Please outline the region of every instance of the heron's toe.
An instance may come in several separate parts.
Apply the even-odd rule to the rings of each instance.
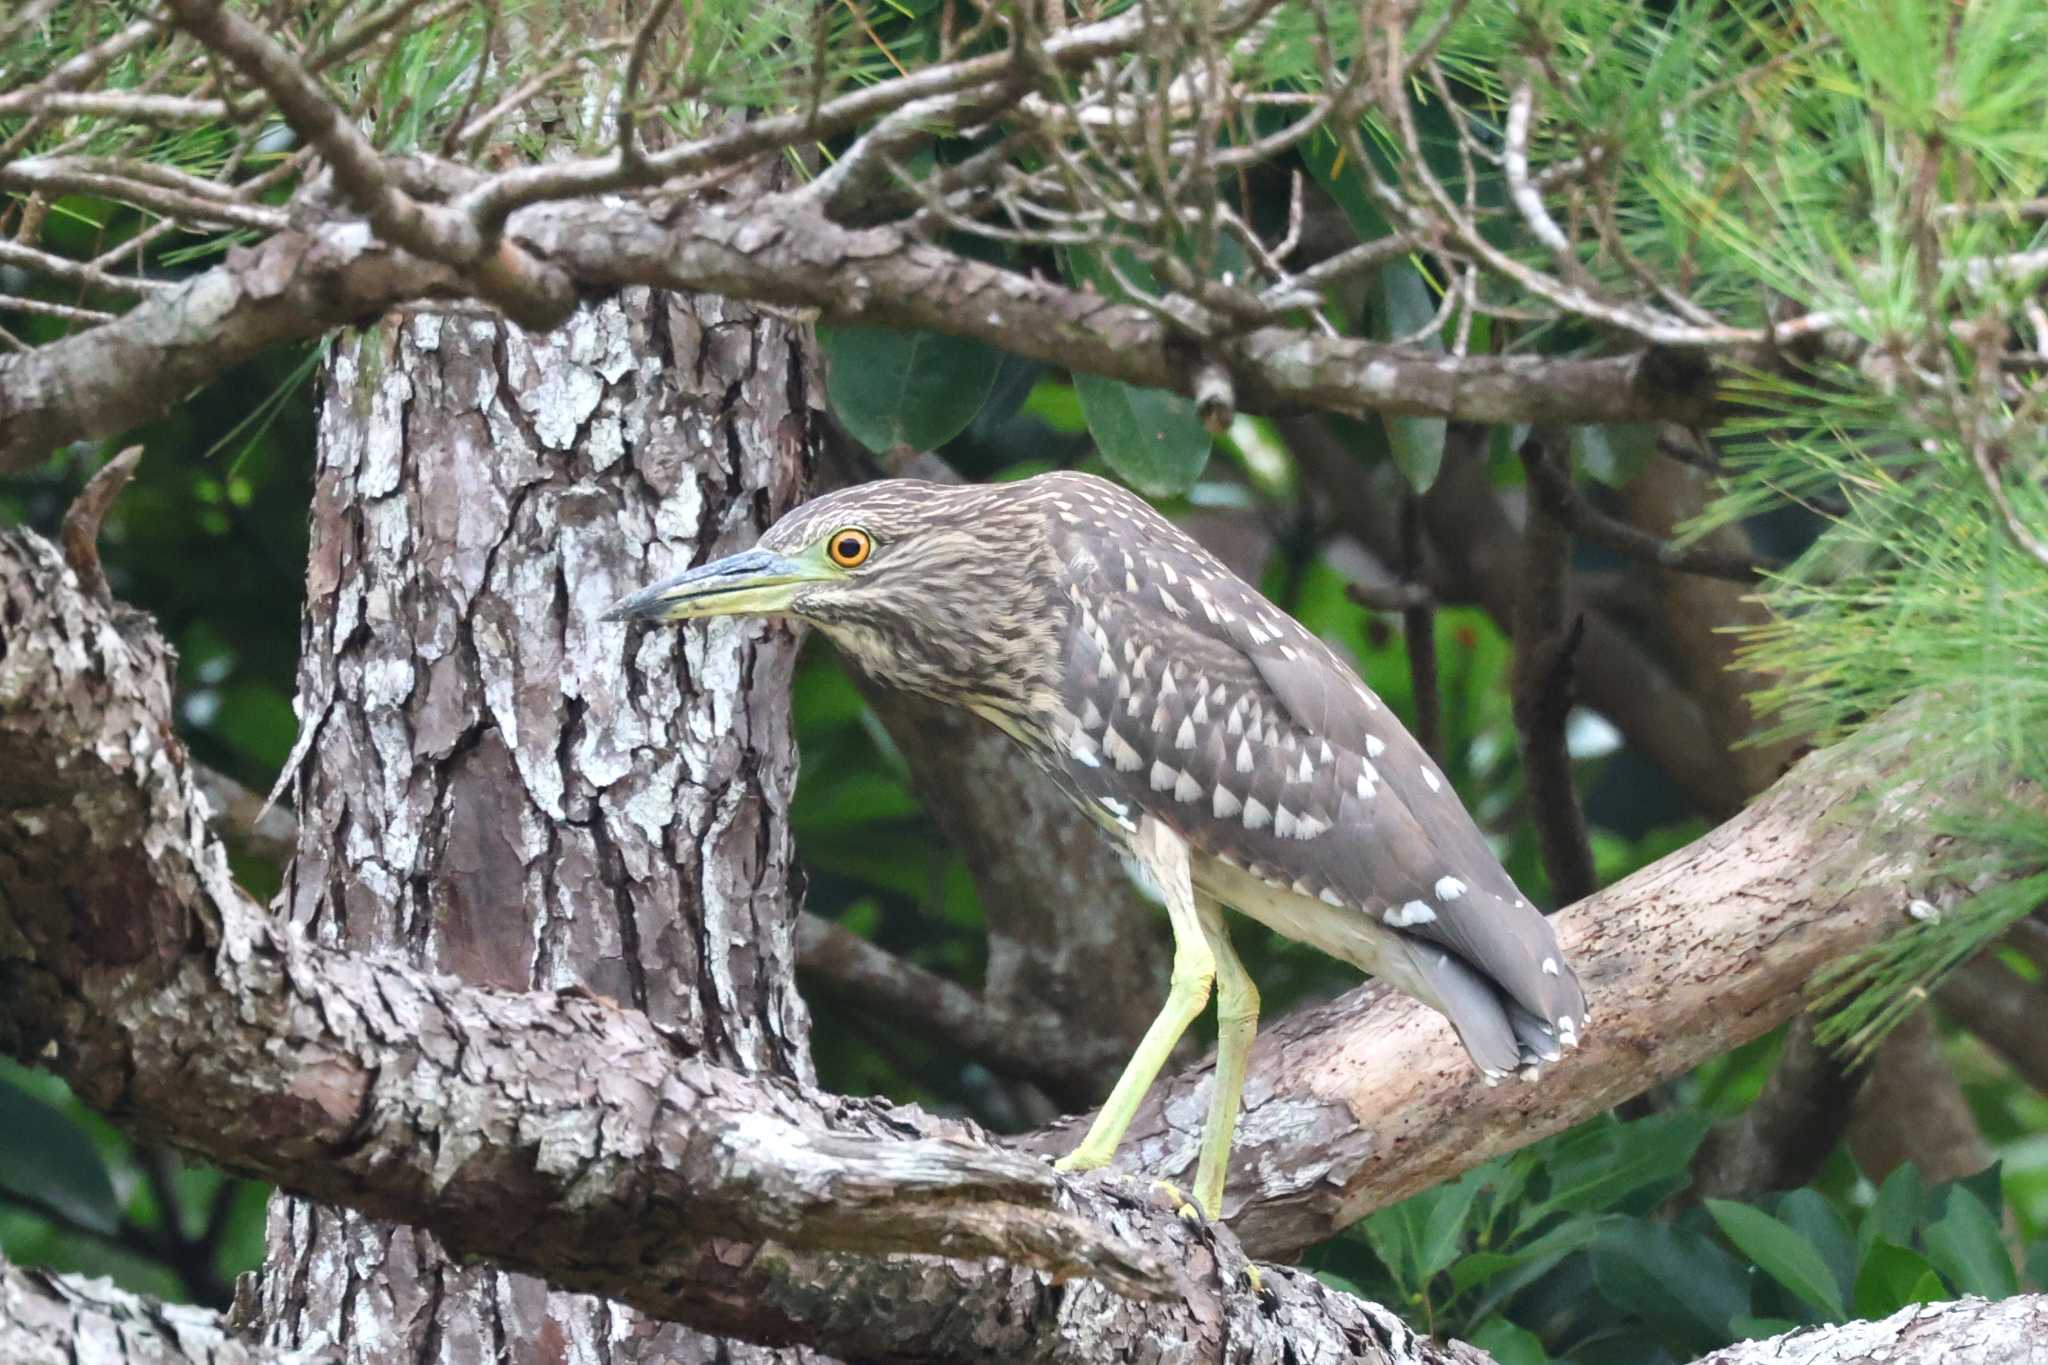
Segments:
[[[1198,1205],[1186,1198],[1176,1185],[1164,1180],[1154,1180],[1153,1187],[1155,1193],[1163,1195],[1176,1215],[1191,1226],[1199,1229],[1205,1225],[1207,1219]]]

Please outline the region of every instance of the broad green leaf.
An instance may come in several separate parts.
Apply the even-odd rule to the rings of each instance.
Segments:
[[[1538,1336],[1504,1318],[1493,1318],[1472,1335],[1469,1342],[1490,1355],[1500,1365],[1548,1365],[1549,1359]]]
[[[1859,1229],[1858,1243],[1861,1254],[1867,1254],[1869,1246],[1881,1240],[1903,1247],[1910,1247],[1922,1217],[1926,1197],[1916,1165],[1909,1161],[1894,1169],[1878,1189],[1874,1202],[1864,1216]]]
[[[1833,1203],[1816,1190],[1805,1188],[1792,1191],[1779,1200],[1773,1211],[1777,1217],[1807,1240],[1819,1254],[1833,1277],[1842,1301],[1848,1300],[1857,1273],[1858,1255],[1848,1225]]]
[[[1453,1263],[1467,1231],[1466,1221],[1484,1178],[1483,1173],[1473,1172],[1430,1191],[1431,1198],[1424,1215],[1418,1251],[1418,1280],[1424,1282]]]
[[[120,1214],[107,1169],[89,1135],[65,1113],[0,1074],[0,1189],[53,1211],[73,1223],[98,1232],[111,1233],[119,1226]]]
[[[1588,1124],[1565,1139],[1551,1155],[1548,1196],[1525,1212],[1524,1225],[1557,1209],[1603,1213],[1639,1201],[1646,1192],[1660,1199],[1686,1179],[1691,1159],[1711,1120],[1704,1115],[1683,1110],[1625,1124],[1604,1120]]]
[[[1855,1317],[1863,1319],[1883,1318],[1909,1304],[1944,1300],[1948,1294],[1931,1264],[1916,1252],[1881,1239],[1870,1247],[1864,1258],[1854,1286],[1853,1305]]]
[[[1975,1194],[1958,1184],[1949,1193],[1946,1215],[1926,1228],[1922,1238],[1929,1259],[1960,1293],[2002,1299],[2018,1292],[2017,1278],[2011,1257],[2003,1240],[1999,1223]]]
[[[1125,482],[1149,497],[1176,496],[1191,487],[1203,472],[1212,450],[1212,438],[1197,414],[1192,399],[1160,390],[1136,387],[1096,375],[1075,374],[1074,385],[1093,438],[1106,463]]]
[[[1461,1258],[1449,1269],[1453,1293],[1461,1293],[1511,1271],[1532,1268],[1539,1273],[1563,1257],[1592,1243],[1600,1235],[1600,1224],[1592,1217],[1572,1217],[1540,1236],[1518,1247],[1505,1251],[1479,1251]]]
[[[1732,1201],[1709,1199],[1704,1204],[1718,1226],[1749,1259],[1806,1303],[1832,1320],[1842,1319],[1845,1307],[1841,1288],[1818,1250],[1801,1233],[1761,1210]]]
[[[1404,1295],[1414,1293],[1422,1287],[1419,1266],[1422,1229],[1415,1199],[1410,1199],[1377,1211],[1364,1220],[1364,1230],[1367,1240]]]
[[[969,425],[988,397],[1001,363],[1001,353],[976,341],[923,331],[863,326],[819,326],[818,333],[828,361],[827,390],[835,414],[857,440],[878,454],[899,446],[926,451],[941,446]]]
[[[1391,262],[1377,271],[1378,323],[1376,334],[1383,340],[1406,338],[1429,325],[1436,312],[1436,304],[1418,269],[1409,260]],[[1407,482],[1418,493],[1426,492],[1436,479],[1443,456],[1447,425],[1443,418],[1387,415],[1383,419],[1392,456]],[[1441,340],[1430,337],[1407,344],[1441,350]]]
[[[1708,1236],[1672,1225],[1615,1219],[1590,1251],[1595,1283],[1611,1310],[1638,1316],[1674,1350],[1687,1356],[1705,1353],[1729,1342],[1729,1323],[1752,1310],[1746,1268]]]

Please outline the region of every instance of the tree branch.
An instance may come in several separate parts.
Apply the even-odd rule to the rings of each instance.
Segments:
[[[48,1064],[129,1130],[310,1195],[430,1230],[446,1247],[730,1336],[813,1343],[841,1354],[1091,1361],[1161,1340],[1270,1359],[1318,1341],[1378,1345],[1383,1359],[1473,1359],[1418,1343],[1392,1316],[1289,1271],[1268,1271],[1265,1301],[1233,1288],[1244,1261],[1230,1229],[1191,1230],[1118,1175],[1069,1181],[959,1125],[872,1103],[823,1097],[680,1057],[642,1014],[576,993],[515,993],[465,987],[406,965],[319,947],[257,912],[231,883],[171,734],[168,655],[150,632],[81,594],[49,545],[20,533],[0,537],[0,946],[0,1050]],[[1884,790],[1916,733],[1909,707],[1847,745],[1813,755],[1736,821],[1560,917],[1564,942],[1592,989],[1596,1020],[1581,1050],[1537,1087],[1478,1087],[1441,1020],[1413,1001],[1372,988],[1269,1029],[1255,1061],[1228,1204],[1246,1241],[1270,1253],[1300,1248],[1364,1212],[1569,1122],[1761,1032],[1794,1010],[1812,968],[1903,923],[1920,864],[1944,847],[1904,803],[1869,853],[1867,792]],[[1161,1175],[1193,1164],[1201,1072],[1175,1080],[1140,1114],[1121,1165]],[[1051,1341],[1021,1312],[1001,1331],[956,1305],[977,1300],[1040,1302],[1042,1278],[1075,1275]]]
[[[518,214],[507,233],[582,291],[637,283],[816,311],[824,320],[918,327],[989,342],[1020,356],[1189,394],[1198,378],[1181,333],[1142,308],[955,255],[892,227],[844,229],[787,196],[769,196],[743,210],[709,202],[671,211],[630,203],[545,205]],[[0,356],[0,472],[21,470],[68,441],[114,435],[171,407],[194,388],[272,345],[309,339],[401,306],[478,296],[460,272],[381,242],[360,222],[281,232],[172,291],[152,295],[114,321],[29,352]],[[1208,361],[1229,372],[1240,411],[1371,410],[1505,422],[1615,422],[1704,418],[1713,382],[1704,366],[1681,371],[1633,355],[1578,361],[1534,356],[1457,358],[1273,326],[1212,342]],[[412,173],[442,179],[448,193],[474,178],[459,168],[423,162]]]
[[[81,594],[53,548],[30,535],[0,534],[0,968],[0,1051],[48,1065],[126,1129],[311,1197],[426,1229],[446,1248],[726,1336],[815,1344],[842,1356],[916,1356],[942,1360],[1091,1362],[1153,1347],[1210,1359],[1228,1342],[1259,1360],[1279,1360],[1283,1340],[1334,1354],[1348,1343],[1368,1360],[1439,1365],[1481,1358],[1419,1339],[1392,1314],[1288,1270],[1268,1272],[1264,1297],[1240,1291],[1244,1254],[1226,1229],[1190,1229],[1141,1182],[1062,1179],[1036,1159],[992,1145],[970,1126],[725,1070],[678,1052],[645,1015],[578,992],[525,993],[472,988],[402,963],[320,947],[261,913],[233,886],[171,732],[168,652],[143,623]],[[964,1302],[1039,1303],[1063,1279],[1056,1327],[1025,1306],[999,1327],[957,1309]]]

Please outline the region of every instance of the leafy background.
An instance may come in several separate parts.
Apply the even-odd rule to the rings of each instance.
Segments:
[[[1782,1030],[1606,1115],[1372,1216],[1308,1255],[1318,1274],[1401,1309],[1419,1330],[1470,1338],[1506,1361],[1661,1362],[1797,1324],[1879,1315],[1915,1300],[2048,1289],[2048,1102],[1960,1031],[1943,1043],[1999,1164],[1964,1181],[1931,1186],[1908,1167],[1870,1181],[1838,1147],[1811,1186],[1740,1204],[1692,1199],[1689,1169],[1705,1133],[1752,1103],[1776,1061]],[[1655,7],[1580,0],[1537,8],[1562,52],[1612,45],[1572,97],[1644,153],[1624,189],[1637,258],[1687,257],[1701,299],[1741,313],[1768,291],[1814,308],[1870,304],[1870,327],[1912,326],[1911,264],[1884,235],[1896,151],[1866,112],[1882,106],[1894,130],[1930,125],[1952,99],[1972,114],[1954,149],[2026,194],[2048,182],[2043,25],[2037,0],[1992,0],[1968,8],[1983,54],[1941,92],[1919,77],[1947,19],[1942,6],[1892,3],[1879,23],[1839,0],[1794,13],[1766,3]],[[1752,419],[1720,433],[1731,456],[1719,520],[1742,520],[1792,564],[1768,589],[1778,624],[1751,641],[1757,661],[1781,672],[1777,721],[1800,736],[1827,740],[1904,695],[1941,695],[1939,760],[2048,774],[2048,585],[2004,543],[1963,452],[1897,395],[1841,369],[1799,385],[1757,380]],[[145,445],[140,475],[109,516],[102,549],[117,595],[154,614],[179,653],[179,727],[196,756],[264,790],[287,755],[310,480],[312,346],[246,365],[121,442],[67,449],[31,475],[0,483],[0,521],[51,530],[86,477],[120,444]],[[967,341],[873,328],[821,328],[834,418],[880,464],[901,447],[936,450],[971,480],[1081,467],[1123,479],[1175,515],[1228,515],[1262,527],[1272,546],[1259,585],[1350,657],[1412,727],[1411,663],[1397,620],[1363,609],[1280,430],[1246,416],[1212,436],[1185,398],[1040,366]],[[127,1142],[42,1074],[0,1065],[0,1250],[19,1262],[106,1274],[149,1293],[218,1304],[260,1255],[264,1190]],[[903,765],[834,656],[814,648],[799,668],[795,706],[804,767],[794,815],[811,882],[807,905],[920,966],[975,984],[984,969],[983,914],[968,870],[916,805]],[[1508,645],[1482,611],[1437,611],[1444,769],[1530,895],[1552,901],[1528,819],[1508,699]],[[778,44],[822,41],[837,81],[867,80],[935,54],[936,0],[894,0],[781,32],[782,7],[713,6],[720,40],[695,47],[693,77],[741,102],[775,104]],[[1014,1087],[954,1048],[812,990],[820,1079],[1017,1127]],[[1696,837],[1708,823],[1681,790],[1596,716],[1577,714],[1571,749],[1603,884]],[[1988,892],[1843,969],[1831,1037],[1867,1044],[1914,998],[1910,989],[2043,900],[2038,880]],[[478,26],[457,21],[418,33],[378,71],[390,83],[381,146],[430,145],[448,108],[465,97]],[[1157,287],[1136,247],[1164,250],[1213,277],[1244,268],[1221,243],[1130,241],[1053,250],[958,238],[952,246],[1109,293]],[[1442,284],[1422,261],[1397,260],[1327,303],[1345,330],[1437,348],[1455,341],[1435,326]],[[1248,187],[1268,227],[1282,214],[1287,172],[1300,171],[1366,241],[1386,229],[1335,139],[1315,137]],[[1350,970],[1245,923],[1239,941],[1272,1013],[1350,987]],[[1384,466],[1426,489],[1444,456],[1443,424],[1403,418],[1344,423],[1363,487]],[[1444,40],[1476,108],[1493,96],[1517,6],[1477,0]],[[42,241],[87,259],[143,231],[145,220],[113,204],[73,196],[51,206]],[[2025,812],[1947,812],[1974,841],[1968,874],[2042,860],[2048,833]],[[1624,487],[1647,459],[1653,431],[1594,428],[1574,433],[1578,469],[1597,484]],[[207,266],[229,238],[173,233],[147,248],[149,272],[170,279]],[[1707,99],[1723,51],[1775,72],[1769,99]],[[1291,10],[1262,59],[1274,87],[1314,86]],[[1590,339],[1568,324],[1494,337],[1481,321],[1472,348],[1576,351]],[[1965,220],[1955,240],[1976,250],[2035,245],[2040,223]],[[180,165],[217,164],[224,137],[199,129],[163,152]],[[97,301],[2,268],[8,290],[75,305]],[[62,334],[52,318],[0,313],[7,330],[33,345]],[[1490,462],[1495,488],[1513,493],[1523,475],[1505,431]],[[1688,196],[1697,163],[1739,190],[1709,203]],[[276,887],[278,868],[238,858],[235,874],[259,895]],[[1762,138],[1777,156],[1751,179],[1732,171]],[[1813,46],[1802,24],[1819,15],[1841,40]],[[1581,547],[1576,568],[1614,570],[1602,551]],[[2009,952],[2012,971],[2038,985],[2035,965]],[[941,138],[935,161],[970,150]]]

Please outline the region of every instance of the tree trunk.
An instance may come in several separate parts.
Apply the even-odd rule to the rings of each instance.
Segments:
[[[602,608],[630,587],[748,544],[797,498],[812,453],[814,361],[802,330],[724,300],[631,290],[542,338],[501,326],[425,316],[381,326],[337,347],[323,398],[298,704],[303,731],[289,777],[300,815],[296,856],[281,908],[321,944],[391,953],[470,983],[513,989],[588,991],[643,1010],[684,1050],[733,1067],[808,1080],[807,1017],[794,987],[792,852],[786,817],[795,771],[786,686],[795,644],[787,628],[739,621],[688,632],[599,624]],[[271,1345],[329,1344],[345,1362],[753,1359],[756,1355],[521,1276],[451,1264],[428,1235],[282,1196],[271,1204],[267,1258],[250,1306]]]

